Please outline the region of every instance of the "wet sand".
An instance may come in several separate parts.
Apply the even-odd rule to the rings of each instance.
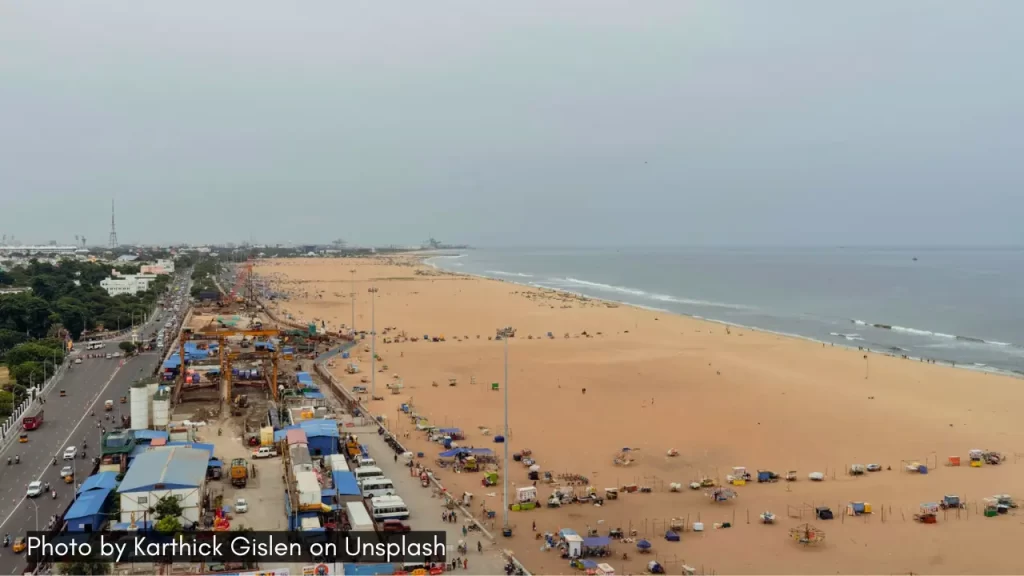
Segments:
[[[277,309],[304,320],[326,320],[330,330],[351,322],[351,269],[356,269],[356,328],[370,329],[370,285],[376,286],[377,350],[388,370],[377,374],[375,410],[401,431],[413,430],[410,420],[399,417],[398,404],[409,401],[436,426],[456,426],[467,432],[466,444],[503,450],[479,428],[501,433],[504,393],[491,391],[490,383],[503,381],[503,343],[490,340],[497,328],[512,325],[518,333],[509,343],[510,450],[531,449],[543,470],[584,475],[597,489],[628,484],[651,486],[653,493],[624,494],[600,507],[587,505],[509,513],[517,534],[505,543],[536,573],[574,573],[555,551],[542,552],[530,529],[535,520],[539,531],[631,528],[654,543],[651,555],[638,555],[633,544],[616,543],[609,563],[621,573],[638,573],[654,558],[678,575],[682,563],[720,573],[1015,573],[1020,565],[1011,551],[1024,532],[1019,515],[983,518],[981,498],[1024,488],[1023,427],[1016,416],[1024,391],[1018,379],[951,368],[831,346],[496,281],[441,273],[410,258],[262,260],[256,272],[293,296]],[[685,485],[707,475],[723,481],[733,466],[799,472],[799,481],[736,486],[737,498],[719,505]],[[437,470],[452,492],[470,491],[501,515],[501,488],[481,488],[480,475]],[[912,522],[920,503],[940,500],[944,494],[957,494],[969,502],[967,511],[940,513],[936,526]],[[971,448],[998,450],[1009,456],[1002,466],[945,467],[948,455],[966,456]],[[804,547],[789,538],[789,529],[808,522],[827,533],[824,543]],[[704,522],[704,533],[685,532],[677,544],[662,537],[672,517]],[[370,356],[361,345],[354,352],[363,374],[346,375],[339,360],[333,372],[352,386],[370,375]],[[432,463],[442,448],[413,431],[409,443]],[[840,515],[849,501],[870,501],[875,513],[852,518]],[[382,343],[400,331],[416,337],[444,335],[446,342]],[[845,474],[850,464],[881,463],[883,471],[856,477]],[[509,486],[529,485],[525,466],[512,462]],[[837,517],[830,521],[812,519],[809,507],[829,505]],[[928,475],[905,473],[903,460],[931,464]],[[612,462],[623,447],[632,447],[635,461],[625,468]],[[760,525],[758,515],[768,509],[778,516],[775,526]],[[397,374],[403,385],[401,394],[390,394],[385,385]],[[823,472],[825,482],[809,482],[809,472]],[[685,486],[680,494],[667,491],[673,481]],[[543,484],[538,488],[543,502],[552,490]],[[713,529],[720,522],[732,522],[732,528]]]

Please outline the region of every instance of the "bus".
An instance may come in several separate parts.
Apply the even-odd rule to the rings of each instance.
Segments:
[[[88,341],[86,350],[94,350],[101,349],[105,347],[105,343],[103,342],[89,342]]]
[[[375,525],[362,502],[349,502],[345,505],[350,527],[350,531],[357,532],[371,532],[375,531]]]
[[[375,521],[381,521],[393,519],[398,520],[408,519],[410,515],[408,508],[401,497],[395,496],[385,496],[383,497],[375,497],[370,500],[371,513]]]
[[[23,418],[23,426],[24,430],[32,430],[36,429],[43,423],[44,419],[44,413],[41,409],[36,415],[32,416],[27,416]]]
[[[393,483],[389,478],[373,477],[362,481],[360,488],[364,498],[370,497],[389,496],[394,495],[396,491]]]
[[[384,478],[384,473],[380,468],[373,466],[369,466],[365,467],[358,467],[353,471],[358,482],[369,478],[378,477]]]

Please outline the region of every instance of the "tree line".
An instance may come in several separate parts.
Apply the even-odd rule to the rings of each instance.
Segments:
[[[65,260],[57,264],[32,259],[28,264],[0,272],[0,286],[31,288],[25,292],[0,296],[0,355],[9,372],[9,382],[0,393],[0,416],[7,415],[25,397],[27,386],[43,382],[63,360],[65,338],[81,339],[84,334],[101,330],[114,330],[140,322],[145,315],[151,313],[158,299],[166,290],[171,278],[165,275],[157,276],[145,293],[111,296],[98,284],[115,268],[122,274],[138,274],[139,266],[130,264],[115,265]]]

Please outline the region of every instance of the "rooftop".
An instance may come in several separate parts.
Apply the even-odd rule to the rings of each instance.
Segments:
[[[181,447],[173,447],[168,449],[152,450],[137,455],[124,477],[118,491],[119,493],[142,492],[158,489],[166,490],[201,486],[205,478],[210,455],[206,450]]]

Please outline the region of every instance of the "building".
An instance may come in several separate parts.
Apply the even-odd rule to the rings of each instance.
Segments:
[[[112,273],[112,277],[100,281],[100,286],[111,296],[124,295],[122,294],[133,295],[148,290],[151,282],[156,279],[156,274],[150,274],[122,275],[115,270]]]
[[[76,500],[64,517],[68,532],[99,532],[106,522],[107,512],[110,508],[110,497],[112,490],[108,488],[93,488],[78,495]]]
[[[336,421],[325,419],[312,419],[301,421],[296,425],[291,426],[275,431],[274,437],[275,443],[285,440],[289,430],[303,430],[308,440],[308,449],[311,456],[317,458],[338,453],[338,445],[340,438]]]
[[[202,497],[205,488],[209,451],[183,447],[174,447],[166,450],[152,450],[136,455],[118,489],[122,522],[143,521],[151,520],[149,510],[163,498],[170,497],[177,499],[182,510],[182,524],[186,526],[201,521]]]
[[[22,246],[18,246],[4,245],[0,247],[0,254],[10,254],[14,253],[29,254],[62,255],[74,255],[79,248],[76,246],[55,246],[57,245],[35,246],[28,245]]]

